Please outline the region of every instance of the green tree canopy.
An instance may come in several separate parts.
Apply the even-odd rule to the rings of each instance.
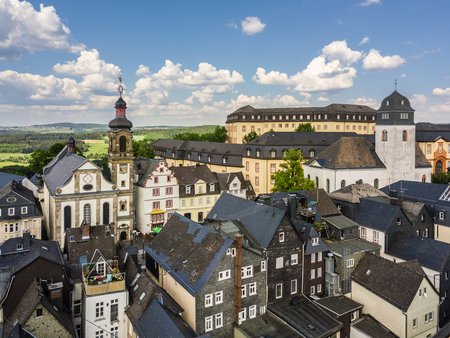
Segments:
[[[281,192],[301,190],[311,190],[315,188],[313,181],[309,179],[304,177],[304,172],[302,166],[303,157],[301,151],[292,148],[288,151],[287,151],[283,157],[283,161],[280,165],[281,169],[270,177],[276,181],[272,190],[274,192]]]
[[[450,183],[450,173],[444,172],[438,172],[434,174],[432,174],[432,183],[437,183],[446,184]]]
[[[243,137],[242,141],[244,144],[249,143],[259,137],[259,136],[255,131],[251,131]]]
[[[145,139],[137,141],[133,140],[133,148],[134,156],[137,157],[154,158],[154,150],[151,144],[154,140],[147,138],[145,138]]]
[[[201,134],[192,132],[185,132],[174,135],[174,139],[178,140],[199,141],[219,142],[221,143],[226,142],[228,138],[226,128],[222,126],[216,126],[214,132],[210,133],[205,133]]]
[[[300,124],[295,130],[295,132],[315,132],[315,128],[310,124],[312,123],[307,123],[303,124]]]

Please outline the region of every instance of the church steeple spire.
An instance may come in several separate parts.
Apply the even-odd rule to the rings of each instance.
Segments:
[[[115,104],[116,116],[113,120],[110,121],[108,126],[112,129],[131,129],[133,125],[131,121],[129,121],[126,117],[126,113],[127,105],[125,101],[122,97],[123,89],[121,76],[119,79],[121,83],[118,88],[119,93],[120,97],[119,98],[116,102]]]

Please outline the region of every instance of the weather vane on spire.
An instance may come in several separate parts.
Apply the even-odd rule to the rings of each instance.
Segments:
[[[118,90],[119,92],[121,98],[122,96],[122,94],[124,89],[122,83],[123,83],[122,78],[122,74],[120,74],[118,78],[120,83],[119,88],[118,86]]]
[[[395,79],[395,90],[397,90],[397,79]]]

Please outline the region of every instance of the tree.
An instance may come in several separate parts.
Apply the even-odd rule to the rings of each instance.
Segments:
[[[205,133],[201,134],[192,132],[185,132],[176,134],[173,138],[177,140],[199,141],[203,141],[216,142],[222,143],[226,142],[228,138],[226,128],[222,126],[216,126],[215,130],[213,132],[209,133]]]
[[[254,140],[260,136],[254,131],[251,131],[243,137],[242,141],[244,144],[252,142]]]
[[[276,181],[272,190],[274,192],[280,192],[302,190],[311,190],[315,188],[313,181],[309,179],[304,177],[304,172],[302,166],[302,162],[303,158],[302,154],[300,150],[296,150],[291,148],[283,157],[283,161],[280,165],[281,169],[270,177]]]
[[[442,172],[438,172],[434,174],[432,174],[432,183],[448,184],[450,181],[450,173]]]
[[[312,123],[307,123],[303,124],[300,124],[295,130],[295,132],[315,132],[315,128],[310,124]]]
[[[134,156],[137,157],[154,158],[154,150],[151,144],[154,140],[147,138],[145,138],[145,139],[137,141],[133,140],[133,148]]]

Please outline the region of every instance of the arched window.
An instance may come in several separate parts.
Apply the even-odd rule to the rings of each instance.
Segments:
[[[127,141],[125,136],[121,136],[119,139],[119,151],[122,152],[126,152],[127,148]]]
[[[319,187],[319,179],[316,175],[315,182],[317,190]]]
[[[283,149],[282,151],[283,157],[287,155],[288,151],[287,149]]]
[[[436,163],[435,168],[435,172],[438,173],[442,172],[443,170],[443,162],[440,160],[439,159]]]
[[[276,150],[272,149],[270,152],[270,156],[271,158],[275,158],[276,156]]]
[[[341,180],[341,188],[344,188],[346,185],[346,181],[345,180]]]
[[[379,187],[379,181],[376,177],[376,179],[374,179],[374,187],[378,189]]]
[[[329,193],[330,191],[330,181],[328,178],[326,181],[326,192]]]
[[[309,152],[309,157],[312,158],[315,156],[315,150],[314,149],[310,149]]]
[[[422,182],[426,182],[426,176],[425,173],[422,177]]]
[[[407,131],[405,130],[403,130],[402,135],[402,141],[405,142],[407,141]]]
[[[110,223],[110,206],[108,202],[104,202],[103,205],[103,224],[105,225]]]
[[[85,204],[84,207],[84,214],[83,212],[84,217],[84,221],[88,224],[90,225],[91,223],[91,205],[89,204]]]
[[[64,209],[64,228],[65,230],[71,228],[72,226],[71,206],[65,206]]]
[[[311,178],[310,173],[309,175],[308,173],[307,177],[310,181]]]
[[[387,139],[388,135],[387,130],[383,130],[382,133],[382,141],[387,141]]]

